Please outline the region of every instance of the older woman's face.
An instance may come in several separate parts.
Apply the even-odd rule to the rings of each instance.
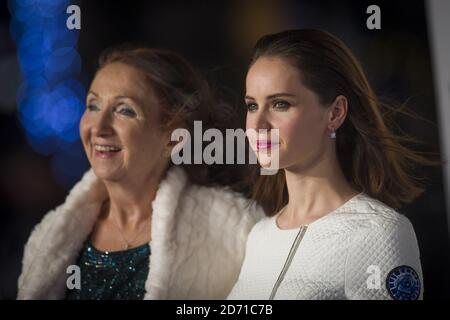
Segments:
[[[270,134],[270,129],[279,129],[279,145],[266,143],[264,136],[248,134],[251,147],[259,152],[258,159],[263,168],[271,163],[265,163],[274,149],[278,147],[280,168],[287,168],[295,166],[306,167],[316,162],[323,153],[325,146],[330,141],[327,129],[327,109],[321,105],[316,94],[303,85],[298,70],[282,58],[261,57],[250,67],[246,80],[246,102],[248,110],[246,121],[246,129],[266,129]]]
[[[87,107],[80,123],[80,133],[86,154],[95,173],[99,178],[114,181],[126,179],[141,179],[167,164],[167,158],[163,157],[165,146],[165,135],[161,132],[159,123],[160,107],[156,96],[146,83],[144,76],[140,71],[130,66],[120,63],[111,63],[99,70],[90,88],[87,98]]]

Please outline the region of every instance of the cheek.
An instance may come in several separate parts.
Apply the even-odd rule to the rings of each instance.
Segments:
[[[147,157],[151,155],[159,153],[163,145],[163,138],[159,131],[153,128],[145,128],[141,127],[137,128],[132,128],[123,129],[120,133],[123,143],[129,146],[128,149],[132,150],[137,153],[142,154]]]
[[[246,136],[251,148],[256,151],[256,142],[258,135],[258,127],[254,118],[252,114],[248,114],[246,118]]]
[[[255,129],[256,127],[256,126],[253,115],[249,113],[247,113],[246,118],[246,129]]]
[[[302,114],[298,114],[284,119],[283,123],[280,123],[280,137],[288,143],[298,145],[306,145],[317,144],[321,138],[321,134],[323,125],[321,119],[321,118],[318,114],[310,115]]]
[[[79,131],[81,139],[83,143],[86,143],[87,140],[89,135],[89,129],[90,125],[89,124],[89,120],[86,114],[87,113],[84,113],[80,121],[79,127]]]
[[[116,131],[117,135],[121,141],[121,143],[128,147],[126,148],[132,150],[137,150],[141,147],[143,142],[145,141],[144,136],[145,136],[142,131],[137,128],[132,128],[125,126],[121,126],[123,127],[116,127]]]

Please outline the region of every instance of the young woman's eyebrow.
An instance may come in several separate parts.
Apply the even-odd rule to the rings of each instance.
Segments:
[[[266,100],[271,100],[276,98],[285,97],[296,97],[296,95],[288,93],[275,93],[277,94],[273,94],[266,97]],[[250,96],[245,96],[245,99],[248,100],[256,100],[256,99]]]
[[[296,97],[296,95],[287,93],[278,93],[276,94],[275,94],[267,96],[268,101],[269,100],[282,97]]]

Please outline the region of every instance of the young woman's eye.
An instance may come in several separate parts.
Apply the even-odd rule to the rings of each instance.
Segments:
[[[95,104],[91,103],[89,103],[88,105],[87,103],[86,109],[90,111],[97,111],[98,109],[98,108]]]
[[[250,112],[257,110],[257,105],[254,103],[248,103],[247,106],[247,111]]]
[[[290,107],[290,104],[288,102],[284,101],[275,101],[274,104],[274,108],[279,109],[286,109]]]
[[[123,106],[119,106],[116,111],[120,114],[130,117],[136,117],[137,115],[135,111],[129,107],[128,107],[124,105]]]

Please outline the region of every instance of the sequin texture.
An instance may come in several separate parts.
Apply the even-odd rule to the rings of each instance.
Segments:
[[[120,251],[106,252],[97,250],[88,240],[83,247],[77,260],[77,264],[80,268],[81,280],[81,289],[67,289],[66,295],[66,299],[71,300],[142,300],[145,294],[145,283],[148,275],[150,254],[151,253],[150,246],[146,244],[126,250]]]

